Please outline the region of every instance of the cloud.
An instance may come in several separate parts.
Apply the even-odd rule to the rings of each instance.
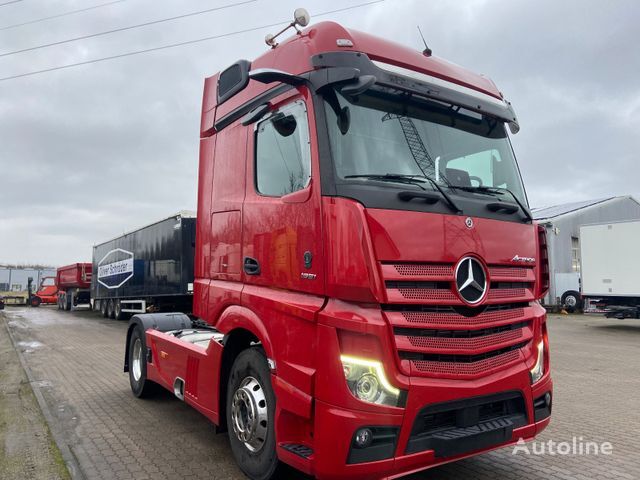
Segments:
[[[195,209],[198,153],[198,133],[203,79],[240,58],[254,58],[265,51],[264,35],[273,29],[0,83],[0,262],[28,261],[61,264],[90,258],[93,244],[182,209]],[[422,49],[416,26],[420,25],[434,54],[490,76],[514,104],[523,128],[513,140],[532,206],[637,192],[635,169],[640,121],[640,88],[637,81],[640,58],[635,52],[640,4],[631,0],[616,2],[616,6],[596,1],[502,1],[388,0],[382,4],[329,16],[349,27],[366,31]],[[0,58],[0,77],[221,33],[288,19],[299,1],[259,2],[200,16],[12,56]],[[125,2],[44,23],[0,31],[0,53],[234,2],[191,0],[187,2],[141,0]],[[87,6],[81,0],[52,2],[22,2],[1,8],[0,26]],[[344,7],[344,2],[312,0],[305,5],[312,13]]]

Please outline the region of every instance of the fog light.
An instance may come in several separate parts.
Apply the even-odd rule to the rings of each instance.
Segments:
[[[544,397],[546,406],[549,407],[550,407],[551,403],[551,396],[549,392],[547,392]]]
[[[372,442],[373,438],[373,434],[371,430],[367,428],[362,428],[356,432],[355,438],[354,439],[356,448],[366,448],[370,446]]]

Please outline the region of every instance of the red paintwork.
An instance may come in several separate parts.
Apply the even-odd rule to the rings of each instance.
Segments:
[[[202,110],[194,294],[194,313],[224,334],[242,330],[252,333],[276,365],[271,378],[278,402],[275,421],[278,458],[317,478],[390,478],[479,453],[444,459],[434,457],[433,450],[405,456],[404,451],[416,413],[427,404],[512,390],[521,390],[531,419],[533,399],[552,389],[547,356],[545,376],[531,387],[528,370],[535,364],[535,344],[543,337],[548,348],[545,312],[536,301],[543,293],[544,264],[536,226],[474,218],[474,228],[466,228],[464,216],[368,209],[352,199],[321,197],[314,108],[307,88],[303,86],[272,101],[273,108],[298,98],[307,104],[311,137],[312,181],[305,190],[280,198],[259,196],[254,189],[254,130],[237,122],[216,133],[213,127],[216,120],[270,87],[252,81],[246,89],[220,106],[216,105],[217,74],[205,80]],[[483,300],[484,304],[518,302],[525,304],[512,319],[479,315],[476,328],[489,328],[524,319],[531,320],[517,341],[527,344],[481,372],[430,372],[400,358],[398,350],[415,350],[406,336],[394,335],[393,326],[414,326],[399,312],[382,311],[380,303],[465,305],[454,289],[404,291],[399,287],[387,287],[385,282],[398,280],[452,282],[454,265],[467,254],[478,258],[487,268],[489,281],[526,284],[521,288],[497,287]],[[270,67],[297,74],[310,70],[310,56],[337,49],[335,39],[352,39],[354,49],[379,60],[426,73],[500,98],[500,94],[492,81],[434,57],[426,57],[411,49],[326,22],[313,26],[253,61],[252,68]],[[176,376],[186,380],[185,400],[214,422],[220,423],[220,364],[223,347],[214,341],[205,349],[153,330],[146,331],[154,361],[148,365],[148,377],[171,390]],[[409,392],[406,408],[372,405],[357,400],[347,388],[339,358],[341,353],[380,359],[392,384]],[[364,425],[396,425],[401,427],[394,459],[346,466],[347,451],[355,429]],[[482,353],[488,349],[481,344],[453,342],[428,347],[444,353]],[[549,419],[515,430],[509,443],[532,438],[548,425]],[[297,456],[280,447],[285,443],[307,444],[315,451],[308,459]],[[245,255],[260,260],[262,274],[248,277],[241,268]],[[513,256],[538,258],[538,265],[513,264]],[[424,269],[401,273],[394,264],[427,265]],[[303,252],[313,252],[313,269],[304,269]],[[496,345],[511,346],[516,340],[507,335]],[[314,281],[300,278],[304,272],[317,274]]]
[[[91,285],[92,267],[92,263],[75,263],[70,265],[59,267],[56,274],[56,285],[61,290],[72,288],[88,289]]]

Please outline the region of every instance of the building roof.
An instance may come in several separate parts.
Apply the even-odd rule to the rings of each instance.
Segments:
[[[545,207],[532,208],[532,213],[534,220],[543,220],[555,218],[564,215],[577,213],[582,210],[613,200],[620,199],[629,199],[637,203],[640,203],[631,196],[623,196],[602,198],[569,203]]]

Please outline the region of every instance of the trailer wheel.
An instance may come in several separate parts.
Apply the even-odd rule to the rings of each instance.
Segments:
[[[567,291],[562,295],[561,300],[562,305],[568,310],[566,311],[573,312],[579,308],[580,301],[581,297],[579,293],[575,291]]]
[[[106,305],[107,313],[107,318],[115,319],[114,299],[109,299],[107,302],[107,307]]]
[[[120,300],[115,300],[114,303],[114,316],[116,320],[125,320],[127,315],[125,315],[127,314],[122,312],[122,306]]]
[[[40,298],[36,296],[32,296],[31,299],[30,303],[31,307],[39,307],[41,303],[41,299]]]
[[[151,396],[156,393],[159,389],[157,384],[147,379],[147,362],[146,353],[147,351],[144,333],[140,327],[135,327],[131,335],[129,342],[129,376],[132,393],[139,398],[146,398]]]
[[[107,306],[107,301],[105,300],[100,300],[99,303],[99,309],[102,316],[102,317],[106,318],[108,317]]]
[[[230,443],[233,455],[241,470],[252,480],[267,480],[275,477],[280,463],[277,457],[274,424],[276,402],[270,379],[270,372],[264,352],[257,348],[250,348],[240,353],[232,366],[228,384],[226,404],[226,414]]]

